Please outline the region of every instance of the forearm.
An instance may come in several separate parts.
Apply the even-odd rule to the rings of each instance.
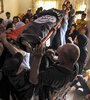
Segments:
[[[4,40],[2,40],[3,43],[7,48],[12,55],[16,54],[17,52],[13,45],[9,43],[5,38]]]
[[[65,0],[63,4],[66,4],[67,1]]]
[[[30,76],[29,81],[33,84],[37,84],[38,83],[38,79],[39,69],[42,57],[35,57],[33,61],[32,66],[30,72]]]
[[[63,4],[65,4],[70,0],[65,0]]]
[[[4,44],[12,55],[14,55],[18,52],[22,54],[24,57],[25,53],[23,50],[17,48],[12,44],[8,42],[6,38],[5,38],[3,39],[2,40],[3,44]]]

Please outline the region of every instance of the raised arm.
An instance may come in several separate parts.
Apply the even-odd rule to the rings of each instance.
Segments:
[[[63,4],[65,4],[70,0],[65,0]]]
[[[3,1],[4,0],[1,0],[1,9],[0,14],[4,12]]]
[[[24,51],[18,49],[10,43],[8,42],[6,38],[6,34],[5,33],[1,33],[1,35],[0,36],[3,43],[7,48],[12,55],[14,55],[18,52],[19,52],[23,55],[24,55]]]
[[[37,84],[38,83],[38,79],[39,69],[42,57],[44,53],[45,47],[45,45],[43,44],[39,44],[41,45],[37,45],[35,48],[35,50],[33,54],[34,54],[34,58],[30,72],[30,74],[29,81],[33,84]]]

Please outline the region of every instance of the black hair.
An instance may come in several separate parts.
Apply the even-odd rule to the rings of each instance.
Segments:
[[[14,16],[13,19],[16,18],[18,19],[18,16]]]
[[[82,15],[86,16],[88,14],[84,13]]]
[[[72,24],[71,27],[74,26],[76,30],[76,24]]]
[[[43,10],[43,7],[38,8],[41,10]]]
[[[4,21],[2,20],[4,19],[0,18],[0,24]]]
[[[10,12],[6,12],[6,15],[10,14]]]
[[[14,16],[13,19],[14,21],[15,17],[18,21],[19,22],[18,18],[19,20],[19,17],[18,16]]]
[[[3,71],[5,75],[9,76],[16,75],[17,72],[23,60],[23,57],[21,53],[16,53],[15,55],[5,61],[4,65],[2,69],[2,71]]]
[[[70,1],[68,1],[67,4],[70,4]]]

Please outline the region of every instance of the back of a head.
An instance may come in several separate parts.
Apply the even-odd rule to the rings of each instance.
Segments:
[[[80,55],[80,51],[78,47],[79,46],[77,46],[74,44],[68,43],[63,46],[61,51],[62,55],[63,61],[73,64],[77,61]]]
[[[70,14],[70,15],[74,15],[76,13],[75,9],[71,9]]]
[[[23,60],[23,58],[22,54],[18,53],[17,52],[14,56],[6,60],[4,64],[3,69],[2,69],[5,75],[9,76],[16,75],[17,72]]]

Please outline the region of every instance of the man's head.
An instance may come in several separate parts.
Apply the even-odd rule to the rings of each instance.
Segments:
[[[0,19],[0,31],[4,32],[3,31],[5,30],[5,26],[4,21],[1,17]]]
[[[71,26],[71,30],[74,31],[76,28],[76,24],[72,24]]]
[[[17,52],[14,56],[9,59],[6,60],[4,64],[3,69],[2,69],[4,73],[8,76],[16,75],[16,74],[18,71],[21,64],[23,60],[23,58],[22,54],[18,53]]]
[[[70,1],[68,1],[66,5],[68,9],[70,6]]]
[[[6,16],[8,20],[9,19],[11,14],[9,13],[11,12],[6,12]]]
[[[78,59],[80,55],[80,51],[78,47],[76,45],[69,43],[67,44],[66,44],[61,47],[59,46],[57,50],[59,61],[59,62],[63,63],[62,62],[66,64],[67,63],[74,64]]]
[[[75,12],[76,13],[75,9],[71,9],[70,12],[70,16],[75,16]]]
[[[81,18],[83,21],[86,17],[86,13],[83,13],[81,17]]]
[[[13,23],[17,24],[15,23],[19,22],[18,17],[19,16],[14,16],[13,19]]]
[[[27,11],[27,14],[30,15],[31,15],[31,9],[30,7]]]
[[[70,9],[68,8],[66,8],[66,16],[70,11]]]

